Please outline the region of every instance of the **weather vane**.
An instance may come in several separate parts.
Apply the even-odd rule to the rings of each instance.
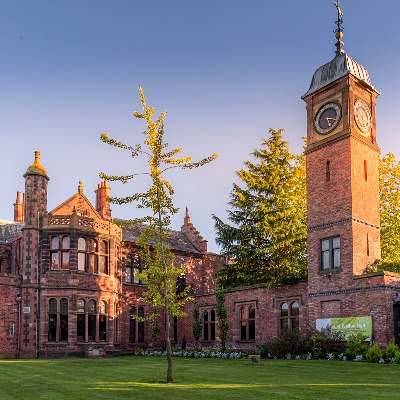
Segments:
[[[338,20],[334,22],[336,26],[333,32],[335,33],[335,38],[336,36],[337,41],[335,45],[337,49],[335,53],[338,56],[344,53],[343,47],[344,43],[341,40],[343,36],[343,33],[344,29],[342,26],[344,20],[343,17],[343,13],[339,5],[339,0],[338,1],[334,3],[334,4],[337,9],[338,14],[337,19]]]

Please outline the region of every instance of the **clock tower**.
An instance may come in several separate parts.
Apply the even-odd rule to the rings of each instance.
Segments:
[[[343,290],[355,285],[355,277],[360,276],[376,261],[380,259],[380,226],[378,156],[380,150],[376,141],[375,101],[379,94],[372,84],[366,69],[346,54],[343,49],[342,11],[336,2],[338,13],[335,32],[337,41],[335,59],[317,69],[313,76],[309,90],[302,98],[306,102],[307,120],[307,145],[306,149],[307,169],[308,245],[309,294],[326,293],[334,289]],[[335,314],[342,314],[339,309]]]

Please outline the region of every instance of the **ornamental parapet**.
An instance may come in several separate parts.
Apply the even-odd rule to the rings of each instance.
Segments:
[[[42,229],[51,230],[70,229],[96,233],[110,235],[115,237],[122,242],[122,229],[117,225],[110,221],[99,220],[92,218],[75,215],[64,216],[60,215],[55,216],[47,215],[43,217],[41,227]]]

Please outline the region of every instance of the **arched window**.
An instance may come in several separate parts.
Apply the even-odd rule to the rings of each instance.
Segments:
[[[56,341],[57,335],[57,303],[56,299],[53,298],[49,300],[48,319],[49,323],[48,330],[48,341]]]
[[[215,322],[216,324],[215,315],[215,310],[213,309],[207,309],[202,312],[203,318],[203,331],[202,340],[205,341],[211,341],[215,340]]]
[[[69,236],[61,236],[63,237],[53,236],[50,243],[51,263],[51,270],[69,270],[69,260],[70,240]]]
[[[106,341],[106,324],[107,326],[106,319],[106,309],[107,311],[106,302],[104,301],[100,301],[99,304],[99,341]]]
[[[144,318],[144,308],[139,306],[137,310],[136,311],[136,307],[132,306],[130,308],[130,320],[129,341],[132,342],[140,342],[138,343],[144,342],[144,322],[137,319],[136,320],[136,316],[140,318]]]
[[[252,304],[248,306],[242,306],[240,309],[240,324],[241,340],[255,340],[255,308]]]
[[[88,305],[88,341],[96,341],[96,304],[95,300],[89,300]]]
[[[63,341],[67,341],[68,339],[68,300],[64,298],[60,300],[60,340]]]
[[[130,254],[129,253],[126,257],[125,261],[126,271],[126,283],[132,283],[132,258]]]
[[[281,304],[280,309],[280,324],[281,332],[299,330],[299,304],[296,300],[292,302],[285,302]]]
[[[81,299],[80,298],[77,302],[77,340],[80,341],[86,341],[86,329],[85,314],[86,311],[85,306],[85,300]]]
[[[78,240],[78,270],[83,271],[87,270],[86,269],[86,241],[84,238],[80,237]]]
[[[108,274],[108,245],[105,241],[101,241],[99,244],[99,272],[104,274]]]
[[[138,321],[138,342],[144,342],[144,322],[142,321]],[[138,310],[138,317],[143,318],[144,318],[144,309],[143,307],[139,307]]]
[[[106,341],[107,325],[107,305],[106,301],[100,301],[96,304],[96,300],[92,299],[88,300],[80,299],[77,302],[77,341],[91,342]]]
[[[126,257],[125,263],[126,269],[126,283],[135,283],[140,284],[138,283],[144,284],[145,282],[144,281],[140,281],[138,275],[141,271],[143,262],[141,258],[137,255],[133,256],[129,254]]]
[[[88,245],[88,268],[87,272],[96,273],[98,272],[98,268],[97,249],[97,243],[94,239],[90,239]]]
[[[136,322],[135,318],[136,314],[136,308],[134,307],[130,307],[130,322],[129,337],[129,341],[131,342],[135,342],[136,340]]]
[[[94,239],[86,239],[81,236],[78,240],[78,270],[93,273],[109,274],[109,242],[102,240],[98,241]]]

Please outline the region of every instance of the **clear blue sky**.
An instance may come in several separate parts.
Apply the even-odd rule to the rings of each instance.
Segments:
[[[83,180],[86,195],[94,202],[99,171],[111,174],[128,174],[144,170],[143,161],[133,163],[128,154],[100,143],[99,136],[103,131],[118,139],[135,145],[142,137],[143,121],[134,119],[132,112],[140,109],[138,85],[144,86],[149,104],[159,112],[167,109],[166,138],[171,146],[182,145],[185,153],[199,159],[218,151],[219,157],[214,163],[195,171],[174,171],[168,176],[176,190],[175,204],[182,209],[173,221],[173,228],[180,229],[187,205],[194,224],[209,243],[210,250],[217,251],[211,214],[224,218],[235,173],[271,127],[286,129],[285,137],[290,143],[292,152],[301,152],[306,123],[304,103],[300,98],[308,89],[314,70],[334,57],[334,25],[336,10],[332,0],[211,0],[104,1],[100,0],[39,1],[2,0],[0,4],[0,84],[1,186],[0,219],[12,219],[16,190],[24,191],[24,173],[33,160],[35,150],[42,151],[42,163],[50,175],[48,206],[50,211],[77,191],[78,181]],[[400,143],[398,138],[400,41],[399,22],[400,0],[342,0],[340,4],[344,12],[344,50],[368,70],[375,88],[382,93],[377,104],[378,143],[383,153],[392,152],[400,157]],[[148,187],[145,179],[137,179],[128,185],[112,184],[112,196],[122,196]],[[139,214],[129,206],[113,206],[114,217],[129,218]]]

